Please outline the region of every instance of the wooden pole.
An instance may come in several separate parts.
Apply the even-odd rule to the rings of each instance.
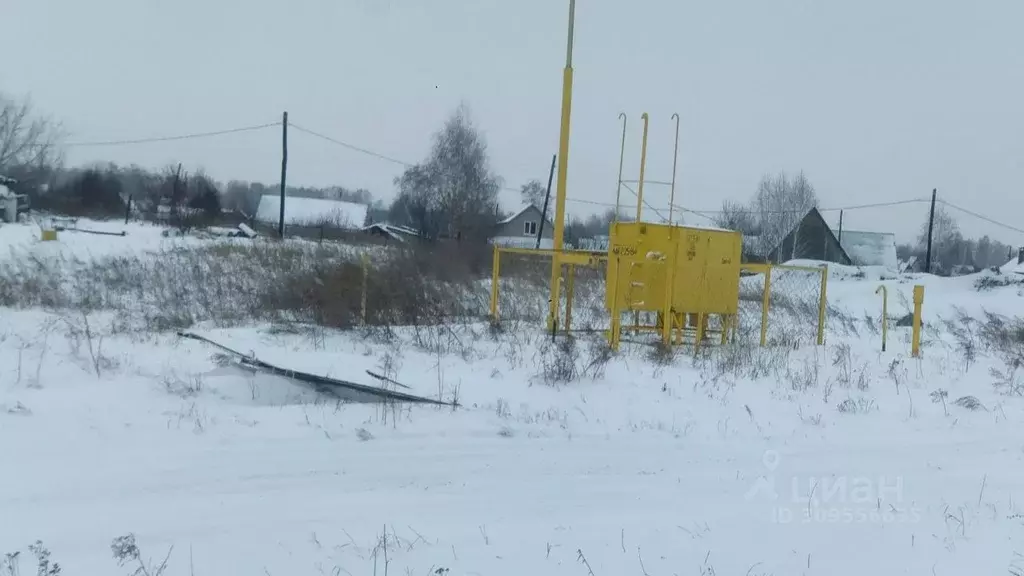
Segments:
[[[287,161],[288,157],[287,135],[288,127],[288,112],[284,111],[282,121],[282,163],[281,167],[280,200],[279,225],[278,229],[279,237],[283,239],[284,235],[285,206],[286,194]]]
[[[544,204],[542,211],[542,218],[539,226],[536,247],[539,251],[544,228],[544,224],[547,218],[547,212],[554,173],[557,156],[557,154],[552,157],[551,166],[549,172],[549,177]]]
[[[934,220],[935,210],[935,206],[937,189],[933,189],[931,200],[930,214],[929,219],[925,267],[925,273],[930,273],[932,256],[932,240]]]

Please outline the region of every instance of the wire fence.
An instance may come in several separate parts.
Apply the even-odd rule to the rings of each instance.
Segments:
[[[825,313],[827,305],[827,268],[774,265],[744,265],[741,272],[738,313],[737,338],[755,344],[766,346],[783,346],[798,347],[802,345],[823,343],[825,328]]]
[[[524,323],[546,326],[550,312],[551,276],[551,253],[511,248],[495,248],[491,282],[491,310],[493,319],[503,323]],[[566,323],[571,331],[591,331],[606,328],[610,320],[605,303],[605,282],[607,271],[605,259],[596,259],[586,264],[572,263],[562,266],[558,312],[559,323],[563,329]]]

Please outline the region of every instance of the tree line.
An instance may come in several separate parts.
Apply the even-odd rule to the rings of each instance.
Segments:
[[[190,171],[174,163],[159,170],[107,164],[65,168],[63,150],[64,132],[60,124],[49,117],[35,113],[29,100],[16,100],[0,93],[0,175],[15,179],[15,192],[26,194],[35,208],[66,214],[102,217],[124,215],[129,199],[137,212],[155,214],[162,208],[176,218],[199,217],[215,222],[225,211],[252,218],[263,195],[279,193],[279,184],[239,181],[218,182],[200,170]],[[383,221],[416,229],[427,239],[452,238],[483,241],[492,235],[496,224],[508,214],[501,211],[497,196],[504,182],[491,166],[485,138],[473,121],[466,104],[459,105],[434,135],[429,155],[422,161],[405,169],[394,181],[398,195],[387,205],[367,190],[342,187],[288,187],[287,196],[334,199],[368,205],[368,222]],[[764,176],[748,203],[725,202],[714,224],[743,232],[748,240],[745,252],[762,259],[784,239],[819,202],[816,190],[802,171],[794,176],[782,172]],[[964,268],[978,269],[1005,263],[1010,247],[990,238],[968,239],[961,234],[955,220],[938,205],[933,233],[932,265],[936,272],[945,273]],[[582,239],[606,235],[617,214],[611,209],[585,218],[569,217],[565,227],[565,241],[575,245]],[[538,179],[521,186],[521,199],[542,209],[547,204],[546,216],[550,221],[553,202],[546,202],[548,190]],[[924,263],[927,221],[917,242],[898,247],[899,257]]]

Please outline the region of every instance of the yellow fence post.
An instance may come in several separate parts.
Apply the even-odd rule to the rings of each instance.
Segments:
[[[567,297],[565,316],[565,325],[564,329],[567,333],[571,330],[572,308],[574,296],[575,264],[569,264],[567,271]]]
[[[617,256],[615,259],[615,274],[614,274],[611,312],[610,341],[610,345],[612,349],[617,351],[619,347],[621,332],[621,310],[619,307],[619,281],[621,269],[621,259]]]
[[[769,317],[770,298],[771,288],[771,266],[766,264],[764,275],[764,286],[762,304],[761,331],[760,332],[760,346],[766,346],[767,340],[767,332]]]
[[[367,295],[368,285],[369,263],[369,259],[367,254],[363,253],[361,258],[363,271],[361,302],[361,325],[366,326],[367,308]]]
[[[821,272],[820,297],[819,302],[817,340],[817,345],[822,346],[824,343],[824,337],[826,317],[828,269],[826,265]]]
[[[912,333],[912,357],[920,357],[920,343],[921,321],[921,311],[924,298],[924,286],[918,285],[913,288],[914,311]]]
[[[498,316],[499,281],[500,275],[500,249],[496,244],[493,251],[492,268],[492,280],[490,306],[490,314],[492,322],[498,322]]]
[[[881,293],[883,298],[882,307],[881,332],[882,336],[882,346],[881,351],[886,352],[887,330],[888,323],[887,308],[887,287],[884,285],[880,285],[876,290],[876,294]]]

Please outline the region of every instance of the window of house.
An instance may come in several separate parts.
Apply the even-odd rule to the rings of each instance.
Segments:
[[[534,221],[528,221],[524,223],[524,234],[528,236],[535,236],[537,233],[538,222]]]

